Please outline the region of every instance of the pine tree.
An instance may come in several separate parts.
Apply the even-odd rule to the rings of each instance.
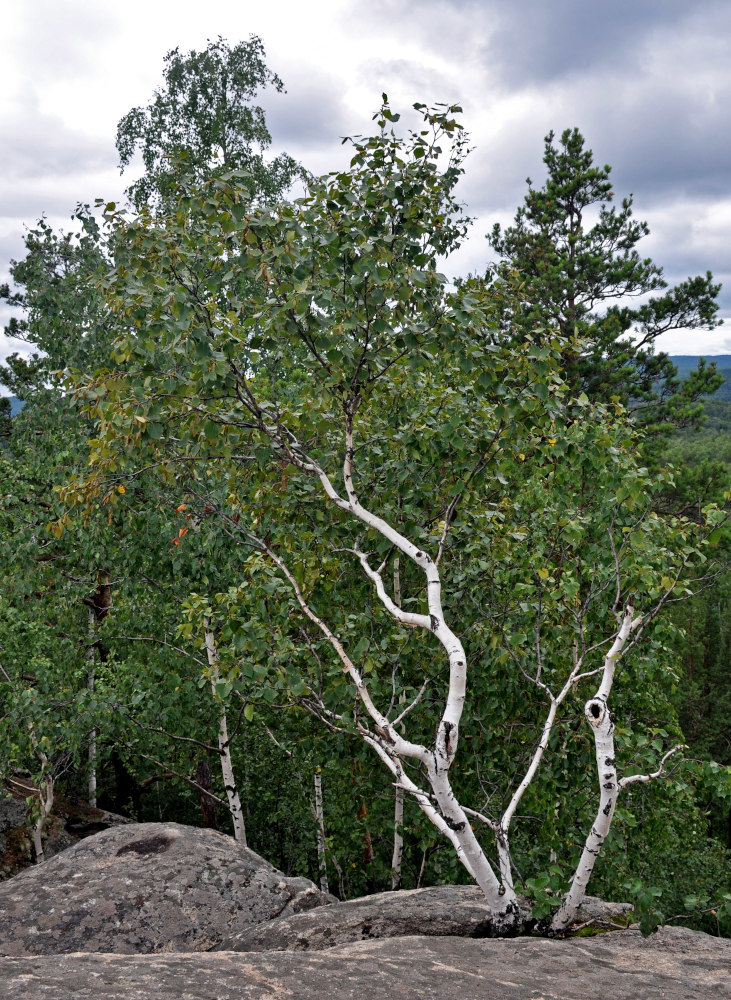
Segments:
[[[576,392],[584,391],[593,401],[607,401],[615,396],[632,407],[641,422],[656,430],[696,422],[701,415],[700,396],[713,392],[722,382],[713,365],[704,363],[683,383],[666,353],[654,353],[654,343],[661,334],[678,329],[712,328],[717,326],[718,290],[710,271],[669,288],[658,265],[638,253],[637,245],[650,232],[647,223],[634,219],[631,195],[615,206],[609,166],[598,167],[577,128],[565,130],[557,143],[552,132],[545,139],[544,161],[549,175],[540,189],[528,178],[528,194],[516,213],[514,225],[504,230],[496,224],[488,240],[500,259],[488,275],[495,289],[499,323],[506,336],[540,335],[557,329],[568,340],[582,340],[581,352],[565,351],[565,376]],[[628,299],[660,291],[639,306],[626,305]]]

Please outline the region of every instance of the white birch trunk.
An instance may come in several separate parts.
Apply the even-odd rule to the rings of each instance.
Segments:
[[[403,827],[404,805],[404,789],[400,785],[395,788],[394,813],[394,837],[391,870],[392,868],[392,891],[400,890],[402,886]],[[397,607],[401,608],[400,563],[399,557],[394,558],[393,580],[394,594],[394,603]],[[399,700],[399,705],[404,706],[406,702],[405,695],[402,691]]]
[[[392,861],[392,890],[401,890],[402,884],[403,827],[404,803],[404,793],[402,788],[398,787],[395,791],[394,814],[394,839]]]
[[[219,704],[219,728],[218,741],[223,780],[233,824],[234,834],[234,839],[243,846],[247,846],[244,818],[236,783],[230,753],[230,744],[227,728],[227,718],[225,704],[218,696],[216,690],[216,684],[219,679],[218,662],[218,656],[213,633],[206,622],[205,643],[208,661],[211,671],[211,686],[213,697]]]
[[[376,706],[363,678],[345,651],[339,638],[309,607],[295,579],[281,559],[265,542],[257,539],[258,544],[284,573],[293,589],[303,611],[328,639],[353,683],[363,706],[375,725],[375,733],[361,726],[362,736],[379,754],[400,783],[413,794],[421,808],[452,843],[460,860],[481,888],[492,911],[494,928],[497,933],[515,926],[520,912],[514,888],[499,881],[450,785],[448,772],[457,751],[460,721],[466,694],[467,664],[462,643],[445,622],[441,603],[441,582],[437,563],[387,522],[362,506],[353,488],[353,407],[346,414],[346,446],[343,471],[347,500],[339,496],[326,473],[319,465],[289,448],[287,453],[301,468],[316,474],[331,502],[377,532],[416,564],[426,576],[428,614],[402,611],[386,592],[380,572],[372,569],[365,554],[356,551],[365,573],[374,584],[379,598],[391,615],[400,623],[424,628],[432,632],[448,657],[449,681],[446,701],[432,749],[404,739],[395,726]],[[401,760],[406,757],[418,760],[425,769],[434,801],[405,777]]]
[[[47,758],[42,753],[41,758],[42,762],[41,779],[38,790],[39,806],[39,815],[33,827],[32,835],[35,854],[35,863],[40,864],[44,862],[45,858],[43,844],[43,836],[45,825],[52,808],[54,799],[54,782],[52,777],[46,774]]]
[[[583,850],[569,890],[562,904],[556,912],[551,923],[552,931],[560,933],[568,927],[576,918],[597,858],[611,826],[619,790],[613,736],[614,726],[608,704],[617,663],[633,628],[640,624],[641,618],[634,619],[634,606],[631,600],[626,606],[619,631],[605,659],[601,683],[594,697],[586,702],[584,710],[585,716],[593,731],[595,743],[595,754],[600,795],[600,800],[595,819],[587,836]]]
[[[347,654],[338,636],[310,609],[293,574],[266,542],[247,531],[250,540],[280,568],[292,587],[304,614],[319,628],[337,654],[371,723],[356,721],[363,739],[375,750],[396,778],[396,789],[408,791],[438,830],[452,842],[462,863],[481,888],[492,911],[494,933],[515,929],[521,918],[512,878],[508,835],[510,823],[524,793],[534,779],[547,748],[559,708],[570,690],[581,680],[598,672],[582,673],[574,655],[574,666],[560,694],[555,697],[540,677],[540,661],[533,680],[545,693],[551,703],[541,736],[526,773],[499,823],[473,813],[496,832],[500,875],[499,881],[471,828],[466,813],[455,798],[447,775],[456,753],[466,690],[467,666],[462,643],[444,620],[438,564],[446,541],[447,517],[436,561],[385,520],[362,505],[353,486],[354,466],[353,423],[361,397],[354,395],[345,401],[345,454],[343,464],[344,497],[340,495],[322,466],[304,452],[296,437],[280,424],[270,424],[264,411],[253,401],[260,428],[298,469],[317,476],[330,502],[374,531],[422,570],[426,579],[427,615],[405,611],[387,594],[380,571],[370,567],[368,555],[357,546],[351,550],[358,558],[385,609],[402,625],[430,630],[446,652],[449,664],[449,681],[445,706],[431,748],[409,741],[402,736],[398,722],[419,702],[420,694],[393,722],[378,709],[361,674]],[[613,726],[608,704],[616,664],[632,631],[643,619],[634,619],[633,601],[628,601],[618,632],[604,662],[603,677],[597,694],[585,704],[585,715],[593,730],[600,791],[599,807],[567,896],[550,925],[558,933],[572,922],[585,893],[598,852],[610,828],[618,792],[629,782],[651,780],[662,772],[669,751],[656,774],[617,780],[613,739]],[[405,772],[403,763],[407,758],[418,762],[428,781],[431,793],[417,786]],[[394,597],[400,596],[394,580]]]
[[[89,805],[95,808],[97,804],[97,728],[92,728],[89,734],[88,759],[88,797]],[[88,664],[87,675],[87,688],[93,695],[95,682],[95,632],[96,616],[93,608],[88,608],[88,639],[89,643],[87,655]]]
[[[319,870],[319,877],[320,887],[323,892],[329,893],[329,886],[327,874],[326,857],[326,849],[323,806],[321,772],[319,766],[315,772],[314,778],[315,796],[315,807],[317,823],[317,843]]]

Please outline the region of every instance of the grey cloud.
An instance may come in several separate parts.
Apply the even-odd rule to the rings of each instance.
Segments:
[[[24,248],[23,233],[16,228],[0,234],[0,283],[9,280],[9,273],[8,269],[10,261],[22,257],[24,252]],[[2,220],[3,223],[7,220]]]
[[[392,34],[395,28],[408,39],[417,39],[437,53],[446,54],[462,63],[478,59],[487,74],[509,90],[541,85],[603,68],[629,67],[641,62],[647,41],[660,31],[677,28],[680,21],[706,22],[713,28],[725,12],[724,0],[651,0],[515,0],[511,4],[501,0],[413,0],[408,5],[399,0],[370,0],[367,16],[361,5],[352,5],[344,16],[361,25],[387,24]]]
[[[314,73],[310,67],[290,67],[286,71],[287,94],[277,94],[269,91],[261,95],[261,103],[266,112],[268,128],[277,147],[285,148],[295,156],[300,152],[335,145],[340,137],[347,134],[352,125],[352,119],[347,112],[341,96],[343,88],[337,78],[325,72]]]
[[[466,126],[470,128],[470,114],[520,95],[514,118],[500,127],[490,152],[478,151],[493,193],[480,196],[480,203],[508,204],[526,172],[522,167],[514,176],[514,164],[535,159],[527,154],[531,142],[540,150],[542,137],[549,131],[577,125],[597,147],[602,142],[618,183],[653,200],[681,192],[713,197],[728,191],[731,172],[731,134],[728,111],[731,99],[731,6],[722,0],[698,0],[691,5],[683,0],[615,0],[614,4],[570,0],[521,0],[510,5],[496,0],[417,0],[407,8],[395,0],[377,0],[379,16],[423,39],[430,53],[441,55],[447,12],[459,27],[464,40],[456,71],[463,70],[471,93],[464,98]]]
[[[603,144],[613,151],[614,175],[619,183],[644,196],[650,202],[661,201],[679,194],[696,197],[724,197],[731,188],[731,139],[728,108],[731,104],[731,76],[719,85],[717,94],[710,100],[683,91],[682,83],[671,91],[660,83],[649,84],[640,94],[633,93],[617,99],[613,106],[599,100],[585,116],[592,119],[594,131],[602,136]]]
[[[647,207],[683,198],[702,199],[726,197],[731,190],[731,135],[728,128],[728,109],[731,105],[731,76],[717,72],[713,93],[687,88],[684,79],[655,78],[643,83],[613,75],[587,80],[581,88],[553,86],[543,100],[536,98],[523,106],[487,139],[483,138],[469,165],[470,203],[479,209],[489,208],[497,210],[516,203],[516,192],[521,200],[525,191],[523,180],[529,174],[538,185],[546,172],[541,162],[544,134],[553,129],[559,136],[564,128],[578,126],[595,155],[596,164],[610,163],[618,197],[634,192],[639,214]],[[483,183],[475,184],[475,173]]]
[[[466,162],[466,172],[459,189],[459,196],[473,213],[498,215],[508,212],[512,215],[524,197],[526,189],[525,179],[530,176],[536,184],[541,182],[545,168],[542,163],[543,138],[547,130],[538,115],[536,120],[532,117],[512,122],[496,131],[492,137],[482,140],[471,153]]]
[[[714,201],[697,199],[681,203],[670,203],[646,213],[651,232],[649,238],[643,242],[641,250],[663,267],[665,279],[672,285],[690,276],[711,270],[716,281],[723,285],[719,299],[722,312],[731,312],[731,211],[726,211],[726,223],[714,224],[715,206]]]
[[[471,58],[471,53],[487,43],[491,22],[487,16],[489,4],[483,0],[412,0],[408,4],[401,0],[372,0],[367,4],[355,0],[342,12],[339,19],[350,32],[366,32],[372,35],[377,47],[380,36],[397,37],[407,45],[414,42],[430,49],[441,58],[447,57],[454,60],[457,67],[462,66]]]
[[[109,37],[120,19],[106,7],[93,0],[64,0],[63,4],[55,0],[34,0],[26,5],[26,17],[20,33],[19,48],[24,53],[21,68],[28,79],[51,79],[55,81],[76,78],[83,75],[102,58],[98,48],[99,42]]]
[[[86,175],[80,172],[60,180],[51,191],[43,182],[37,184],[17,182],[12,187],[0,192],[0,217],[17,226],[20,219],[26,224],[33,224],[43,215],[53,218],[68,219],[79,202],[92,203],[98,196],[113,200],[119,200],[122,186],[118,177],[109,175],[106,183],[103,175],[97,174]]]
[[[43,185],[23,185],[19,183],[10,188],[0,192],[0,217],[17,226],[20,219],[27,225],[32,225],[43,216],[69,218],[76,204],[82,199],[83,190],[72,184],[61,186],[51,193]]]
[[[448,75],[425,62],[417,62],[406,59],[386,59],[374,58],[361,65],[358,73],[359,81],[371,89],[373,93],[374,112],[380,101],[380,94],[386,92],[394,110],[403,111],[417,101],[429,104],[440,102],[455,103],[461,99],[460,84],[457,73]]]
[[[0,119],[0,170],[6,182],[46,177],[63,177],[83,171],[104,169],[116,163],[115,150],[105,141],[69,128],[59,117],[42,112],[35,98],[30,93],[20,102],[16,102],[11,111]]]
[[[111,169],[104,172],[86,173],[82,170],[55,179],[50,187],[45,178],[27,181],[18,180],[0,191],[0,231],[5,231],[6,235],[0,239],[0,267],[9,258],[6,254],[6,239],[14,248],[12,256],[17,256],[17,248],[22,246],[24,227],[32,227],[44,215],[52,227],[67,229],[72,225],[71,216],[79,202],[93,204],[96,198],[104,198],[108,200],[121,200],[124,185],[116,170]]]
[[[501,80],[512,88],[555,80],[601,67],[632,66],[640,60],[647,36],[658,29],[663,29],[700,10],[715,12],[721,5],[711,0],[698,0],[690,6],[685,0],[615,0],[611,2],[587,2],[583,0],[526,0],[508,5],[493,0],[483,5],[485,15],[496,22],[485,49],[485,60],[499,67]]]

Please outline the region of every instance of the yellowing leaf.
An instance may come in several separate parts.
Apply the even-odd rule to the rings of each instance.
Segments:
[[[119,484],[117,488],[117,492],[120,494],[124,494],[126,493],[126,489],[123,485]]]
[[[550,574],[548,569],[544,568],[540,568],[537,572],[540,579],[544,580],[548,580]]]

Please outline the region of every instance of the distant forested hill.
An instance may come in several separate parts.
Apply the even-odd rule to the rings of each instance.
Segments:
[[[714,356],[708,355],[705,360],[715,363],[717,368],[726,379],[725,383],[714,396],[714,400],[731,400],[731,355],[718,355]],[[700,356],[684,355],[675,356],[671,355],[670,359],[676,365],[679,375],[684,378],[688,376],[691,370],[697,367],[698,361]]]
[[[681,430],[676,436],[671,447],[671,456],[674,461],[687,465],[695,465],[706,459],[723,461],[731,467],[731,355],[707,356],[707,360],[714,362],[726,381],[714,395],[704,400],[704,411],[705,417],[702,428]],[[671,357],[671,361],[677,366],[680,377],[687,377],[691,370],[697,366],[699,356],[684,355]]]

